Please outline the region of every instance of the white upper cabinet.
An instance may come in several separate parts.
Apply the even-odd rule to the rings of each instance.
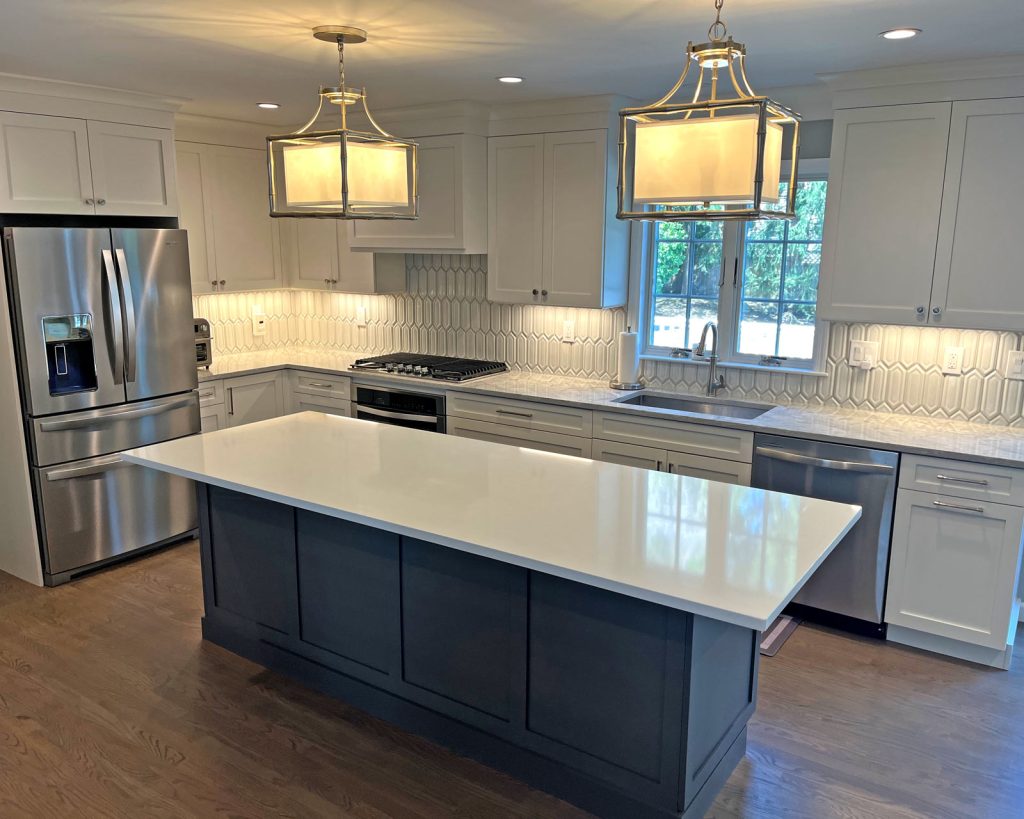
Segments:
[[[405,255],[399,254],[354,252],[349,245],[348,226],[344,220],[283,218],[279,220],[286,277],[288,285],[297,288],[368,294],[401,292],[406,289]]]
[[[187,231],[190,267],[193,294],[211,292],[219,288],[209,260],[207,202],[203,192],[208,189],[210,182],[205,176],[209,166],[203,157],[205,146],[191,143],[178,142],[176,146],[176,157],[179,209],[179,226]]]
[[[93,184],[89,158],[87,121],[79,119],[7,112],[0,112],[0,212],[68,214],[95,214]]]
[[[619,306],[625,303],[629,247],[628,223],[615,219],[615,142],[604,129],[517,136],[492,137],[489,141],[488,297],[491,301],[594,308]]]
[[[1024,186],[1024,99],[996,99],[954,103],[938,236],[931,318],[933,322],[950,326],[1019,331],[1024,325],[1024,285],[1019,250],[1019,199]]]
[[[951,108],[949,103],[928,103],[836,111],[834,123],[824,230],[818,317],[823,319],[891,323],[925,323],[929,309]]]
[[[11,212],[79,215],[144,216],[175,216],[177,209],[174,162],[171,131],[167,129],[34,114],[0,112],[0,211]]]
[[[419,217],[414,220],[356,220],[349,223],[349,240],[351,249],[388,252],[409,252],[471,254],[485,253],[487,249],[486,227],[487,223],[487,163],[486,137],[470,134],[450,134],[438,136],[415,138],[418,145],[418,165]]]
[[[93,194],[98,215],[112,214],[128,216],[175,216],[178,210],[172,133],[166,129],[106,122],[88,121],[88,137],[93,180]]]

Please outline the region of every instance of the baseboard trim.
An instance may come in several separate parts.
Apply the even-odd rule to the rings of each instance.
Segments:
[[[1008,670],[1012,659],[1013,645],[1009,644],[1002,650],[978,646],[945,637],[933,635],[889,623],[887,639],[892,642],[998,669]]]

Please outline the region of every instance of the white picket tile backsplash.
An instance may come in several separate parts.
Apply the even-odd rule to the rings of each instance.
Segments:
[[[504,360],[514,369],[588,378],[610,379],[615,370],[616,335],[625,328],[625,311],[503,305],[486,302],[486,256],[411,255],[407,257],[408,293],[373,296],[294,290],[194,296],[194,313],[211,321],[216,355],[286,347],[333,348],[376,354],[399,350]],[[1006,381],[1001,374],[1007,351],[1021,348],[1021,333],[837,323],[831,324],[824,378],[774,372],[726,369],[727,395],[758,400],[859,408],[1023,426],[1024,382]],[[645,361],[643,377],[651,388],[699,393],[706,377],[706,369],[693,364]],[[851,338],[880,341],[880,366],[867,372],[847,366],[846,358]],[[965,347],[964,372],[959,376],[942,375],[940,358],[945,346]],[[269,318],[266,336],[253,337],[250,317],[253,306],[260,306]],[[575,322],[576,343],[566,344],[559,338],[566,318]],[[367,327],[357,325],[357,307],[367,307]]]

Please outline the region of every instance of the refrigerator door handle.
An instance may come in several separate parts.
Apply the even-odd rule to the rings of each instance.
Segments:
[[[136,325],[134,301],[130,280],[129,269],[124,248],[116,248],[118,280],[123,290],[124,297],[123,302],[125,314],[125,362],[126,380],[131,383],[136,381]]]
[[[46,472],[46,481],[53,482],[105,473],[115,469],[132,466],[118,455],[106,459],[98,460],[88,465],[54,470]]]
[[[96,413],[84,418],[74,418],[62,420],[40,422],[39,429],[43,432],[49,432],[92,427],[111,421],[129,420],[156,415],[196,403],[196,397],[193,392],[183,397],[154,406],[138,408],[115,409]]]
[[[102,249],[102,256],[103,268],[106,277],[111,326],[110,333],[112,337],[113,355],[112,375],[115,384],[123,384],[125,364],[124,357],[124,340],[123,317],[120,301],[120,290],[114,270],[114,261],[110,250]]]

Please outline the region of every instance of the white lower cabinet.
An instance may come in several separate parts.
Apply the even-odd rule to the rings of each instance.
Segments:
[[[890,640],[1004,668],[1008,666],[1017,619],[1016,589],[1020,563],[1024,508],[974,499],[901,488],[897,494],[887,595],[886,612]]]
[[[269,372],[224,379],[227,426],[232,427],[276,417],[284,414],[284,392],[282,374],[278,372]]]
[[[646,446],[594,439],[591,456],[596,460],[715,481],[749,486],[751,474],[751,464],[672,451]]]
[[[346,417],[353,417],[351,402],[347,399],[320,398],[312,396],[298,394],[294,397],[293,412],[301,412],[310,411]]]
[[[226,407],[224,397],[223,382],[219,380],[213,381],[203,381],[199,384],[198,393],[199,394],[201,433],[211,432],[226,428],[227,424]]]
[[[589,458],[592,453],[592,443],[591,439],[539,430],[460,418],[450,415],[447,419],[447,433],[455,436],[580,457]]]
[[[288,403],[288,411],[292,413],[308,411],[320,412],[347,417],[353,417],[351,402],[351,381],[348,377],[324,374],[311,371],[296,370],[289,373],[290,385],[290,395]]]

